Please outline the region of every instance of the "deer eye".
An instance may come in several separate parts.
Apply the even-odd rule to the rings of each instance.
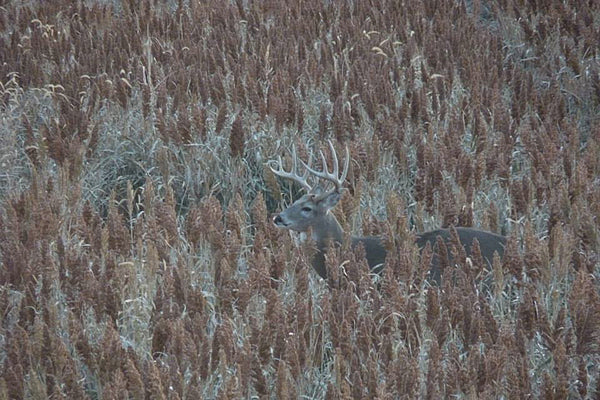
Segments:
[[[306,212],[310,212],[313,210],[309,207],[303,207],[301,210],[301,211]]]

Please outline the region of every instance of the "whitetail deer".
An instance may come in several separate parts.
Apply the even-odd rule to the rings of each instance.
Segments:
[[[346,147],[343,171],[339,175],[339,161],[333,145],[329,140],[329,146],[332,157],[333,171],[329,171],[325,156],[321,150],[322,170],[318,171],[311,167],[312,153],[308,163],[298,159],[294,146],[292,150],[292,166],[289,172],[284,169],[281,157],[276,161],[271,159],[268,164],[273,173],[281,177],[298,182],[307,193],[282,212],[274,217],[273,222],[277,227],[300,232],[310,232],[317,251],[312,261],[313,267],[323,279],[327,278],[325,256],[328,247],[331,243],[342,244],[344,233],[339,223],[330,211],[340,200],[350,161],[348,147]],[[457,227],[456,231],[468,257],[469,257],[473,240],[477,238],[483,259],[491,265],[495,251],[502,258],[506,241],[504,236],[471,228]],[[373,272],[379,273],[383,267],[387,252],[380,237],[352,237],[352,247],[361,243],[364,247],[368,264]],[[422,250],[429,242],[434,250],[439,236],[448,244],[451,239],[451,232],[448,228],[416,234],[416,244]],[[333,183],[333,188],[327,191],[317,192],[308,182],[309,175]],[[440,259],[434,255],[430,272],[430,280],[440,283]],[[298,160],[306,170],[301,176],[298,172]]]

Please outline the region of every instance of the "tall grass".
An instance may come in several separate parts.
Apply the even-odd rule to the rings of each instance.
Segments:
[[[600,233],[600,73],[599,62],[600,8],[595,2],[575,1],[555,3],[508,1],[243,2],[196,2],[8,2],[0,11],[0,305],[0,398],[183,399],[216,398],[338,399],[457,398],[596,398],[599,393],[600,296],[598,292]],[[302,156],[329,140],[349,147],[352,158],[346,192],[336,212],[346,232],[383,235],[390,250],[382,277],[369,277],[363,254],[346,248],[328,253],[329,281],[320,280],[310,267],[310,248],[272,226],[270,216],[296,197],[299,191],[276,178],[264,164],[295,144]],[[453,225],[479,227],[509,236],[505,257],[493,263],[494,288],[489,295],[474,278],[481,269],[480,260],[456,257],[456,278],[436,287],[426,281],[430,248],[419,254],[411,239],[414,232]]]

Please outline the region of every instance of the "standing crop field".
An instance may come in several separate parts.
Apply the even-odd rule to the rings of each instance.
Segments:
[[[597,399],[600,392],[600,2],[591,0],[537,1],[513,0],[334,0],[26,1],[6,0],[0,9],[0,399]],[[272,224],[272,216],[301,195],[299,189],[272,173],[266,162],[281,156],[286,164],[293,145],[302,158],[325,147],[329,139],[339,151],[347,146],[351,159],[344,195],[334,212],[347,234],[382,236],[388,251],[382,275],[369,275],[363,249],[331,249],[327,256],[328,279],[323,281],[310,266],[311,247]],[[508,237],[504,258],[496,257],[485,282],[475,278],[485,266],[480,257],[465,257],[460,246],[450,246],[452,277],[435,286],[427,280],[429,251],[420,256],[414,233],[452,226],[476,227]]]

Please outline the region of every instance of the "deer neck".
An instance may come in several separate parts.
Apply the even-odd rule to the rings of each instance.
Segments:
[[[328,211],[324,218],[312,227],[312,231],[311,236],[319,250],[325,251],[330,242],[342,243],[344,233],[341,226],[333,214]]]
[[[333,214],[328,212],[320,222],[312,227],[311,239],[315,242],[317,251],[313,257],[312,264],[315,269],[322,278],[326,279],[325,254],[329,245],[332,243],[342,244],[344,234],[341,226]]]

